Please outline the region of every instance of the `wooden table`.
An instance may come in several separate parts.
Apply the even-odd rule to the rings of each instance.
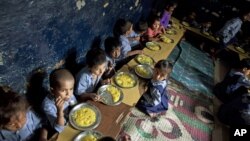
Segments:
[[[169,38],[174,39],[174,43],[169,43],[169,44],[162,42],[156,42],[161,46],[161,50],[157,51],[152,51],[145,47],[143,50],[145,54],[153,58],[155,62],[157,62],[162,59],[166,59],[170,54],[177,44],[178,44],[185,32],[185,29],[183,28],[179,28],[181,29],[173,29],[177,31],[177,34],[175,35],[167,35]],[[142,85],[144,85],[144,80],[140,79],[139,78],[139,83],[135,87],[128,89],[122,88],[124,95],[123,103],[128,104],[126,105],[134,106],[138,101],[144,91]],[[133,68],[138,64],[133,58],[129,63],[123,66],[120,70],[120,71],[124,71],[126,72],[128,71],[133,72]]]
[[[110,136],[116,139],[121,129],[121,127],[126,116],[130,111],[131,107],[127,105],[122,103],[119,105],[115,106],[111,106],[105,105],[101,103],[92,101],[88,101],[88,103],[92,104],[99,108],[100,111],[102,116],[101,119],[101,121],[99,125],[95,130],[99,131],[100,132],[105,136]],[[63,132],[58,135],[57,141],[73,141],[73,140],[81,131],[75,129],[70,125],[68,124],[65,128]]]
[[[105,135],[106,136],[110,136],[116,138],[121,128],[121,126],[124,120],[125,116],[129,113],[131,106],[134,106],[140,98],[142,94],[144,91],[143,86],[145,82],[143,79],[139,79],[137,84],[135,87],[127,89],[123,88],[122,89],[122,90],[124,94],[124,98],[121,104],[117,106],[108,106],[97,102],[89,101],[92,105],[93,104],[98,107],[101,112],[102,117],[100,125],[95,129],[95,130],[99,131]],[[152,51],[146,48],[143,49],[144,53],[145,54],[152,57],[154,60],[156,62],[162,59],[166,59],[181,39],[184,34],[185,30],[186,29],[183,28],[179,29],[174,29],[178,32],[177,33],[176,35],[167,35],[169,38],[174,39],[174,43],[170,43],[168,44],[161,42],[157,43],[161,46],[161,50],[157,51]],[[57,140],[60,141],[70,141],[74,139],[81,131],[75,129],[69,125],[67,125],[62,133],[59,134]],[[123,66],[119,71],[132,72],[134,68],[137,64],[133,58],[129,63]]]
[[[194,27],[181,25],[186,29],[188,29],[186,30],[196,34],[209,40],[215,43],[219,43],[219,42],[214,36],[210,36],[209,34],[209,36],[204,34],[200,32],[200,29]],[[244,53],[237,51],[233,45],[228,45],[226,49],[227,49],[231,50],[235,52],[239,55],[240,59],[241,60],[245,58],[249,58],[250,57],[249,53]],[[172,19],[174,23],[182,24],[179,22],[181,21],[173,17]]]

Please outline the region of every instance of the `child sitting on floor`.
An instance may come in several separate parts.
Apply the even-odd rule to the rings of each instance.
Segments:
[[[80,71],[76,76],[76,89],[75,93],[79,99],[81,101],[85,101],[89,99],[96,100],[94,101],[98,101],[100,100],[100,96],[99,96],[95,93],[94,93],[97,87],[97,85],[100,81],[100,79],[103,84],[106,83],[110,83],[110,81],[109,79],[105,80],[101,80],[101,78],[103,74],[107,67],[107,63],[106,56],[105,52],[101,49],[99,48],[93,48],[89,50],[86,55],[86,62],[87,66],[80,70]]]
[[[177,3],[172,1],[170,1],[166,6],[166,8],[165,8],[163,13],[162,13],[160,21],[161,25],[165,28],[168,28],[170,26],[169,23],[169,22],[171,18],[171,14],[172,16],[173,12],[177,6]]]
[[[250,72],[250,59],[248,58],[242,60],[241,61],[238,68],[234,69],[231,70],[226,76],[223,81],[215,85],[214,92],[218,99],[225,103],[230,101],[237,97],[241,96],[243,94],[247,93],[249,88],[250,88],[250,82],[248,78],[247,77],[249,76]]]
[[[64,69],[57,69],[59,70],[54,70],[50,75],[49,82],[50,80],[50,93],[45,98],[42,104],[43,111],[44,111],[49,121],[52,128],[57,132],[62,132],[66,123],[68,119],[69,110],[69,106],[71,106],[77,103],[75,96],[73,95],[74,85],[75,81],[73,76],[68,70]]]
[[[147,89],[145,93],[142,96],[136,106],[137,108],[147,114],[151,117],[153,118],[157,116],[162,112],[168,110],[168,105],[167,86],[167,79],[172,70],[173,66],[172,64],[165,60],[161,60],[155,64],[153,75],[152,79],[148,83]]]
[[[159,35],[166,32],[165,31],[165,30],[163,26],[161,26],[159,17],[155,16],[157,17],[154,17],[150,20],[149,27],[146,34],[147,34],[148,40],[151,41],[158,41],[160,40]]]
[[[133,26],[132,23],[124,19],[119,19],[116,23],[114,27],[114,36],[118,38],[119,38],[119,39],[121,43],[121,59],[124,59],[130,56],[134,56],[133,55],[144,53],[143,52],[142,50],[133,50],[133,52],[128,38],[128,36],[132,33],[133,29],[132,31]]]
[[[147,22],[141,21],[135,26],[135,31],[134,29],[128,37],[131,47],[136,47],[134,46],[140,45],[141,42],[145,42],[146,38],[145,39],[145,34],[148,28],[148,26]]]
[[[197,18],[197,15],[193,10],[188,16],[183,18],[183,21],[188,23],[190,26],[198,28],[200,27],[200,25],[197,21],[196,16]]]
[[[36,140],[45,141],[47,140],[47,129],[46,131],[44,127],[43,129],[44,122],[40,117],[35,114],[33,110],[29,107],[28,103],[24,96],[22,96],[12,91],[8,88],[4,87],[0,87],[0,140],[3,141],[32,141]]]
[[[121,45],[119,39],[114,37],[108,37],[107,39],[106,37],[105,43],[104,43],[106,55],[107,61],[107,69],[104,73],[102,77],[104,79],[112,77],[113,74],[114,76],[116,63],[118,61],[121,53]]]

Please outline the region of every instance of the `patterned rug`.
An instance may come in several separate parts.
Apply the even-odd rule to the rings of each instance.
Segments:
[[[169,99],[169,110],[161,115],[158,121],[153,121],[146,115],[135,108],[134,108],[124,124],[121,134],[130,136],[132,141],[166,141],[170,140],[177,141],[189,141],[193,140],[198,141],[210,141],[213,127],[213,123],[206,123],[206,120],[199,118],[199,114],[196,114],[196,107],[202,107],[207,110],[212,109],[211,100],[209,97],[200,96],[200,94],[192,92],[184,87],[176,81],[172,80],[170,85],[168,89]],[[202,118],[206,119],[205,117]]]
[[[170,82],[171,82],[168,88],[169,106],[168,111],[162,114],[157,121],[153,121],[146,115],[135,108],[133,108],[131,113],[126,119],[120,136],[128,135],[132,141],[167,141],[171,140],[176,141],[210,141],[213,128],[213,118],[212,91],[213,84],[214,68],[212,60],[203,52],[194,47],[186,41],[182,41],[174,50],[169,57],[168,60],[175,62]]]

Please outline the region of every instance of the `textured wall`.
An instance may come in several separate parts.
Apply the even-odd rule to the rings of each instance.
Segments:
[[[0,85],[8,85],[20,92],[25,93],[25,89],[28,84],[28,76],[33,72],[39,70],[44,70],[45,72],[49,72],[60,65],[64,64],[66,56],[73,53],[76,62],[83,62],[86,52],[89,48],[91,43],[96,36],[100,36],[104,38],[112,33],[112,28],[116,19],[121,18],[128,18],[135,22],[136,22],[143,13],[144,17],[150,9],[151,0],[77,0],[1,0],[0,3],[0,71]]]

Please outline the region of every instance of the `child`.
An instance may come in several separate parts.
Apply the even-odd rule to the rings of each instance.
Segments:
[[[154,70],[153,77],[149,83],[146,91],[142,96],[136,106],[142,111],[149,115],[152,118],[156,117],[158,115],[162,112],[168,110],[168,106],[167,87],[167,79],[172,70],[173,66],[172,64],[165,60],[161,60],[155,64]]]
[[[217,35],[219,38],[223,48],[230,44],[235,43],[237,40],[235,36],[236,36],[236,35],[240,30],[243,23],[244,22],[250,21],[250,12],[248,11],[244,13],[243,12],[241,17],[234,18],[226,22],[224,26],[218,31]]]
[[[168,28],[169,26],[169,22],[171,18],[171,16],[173,12],[177,6],[177,3],[176,3],[172,1],[170,2],[169,2],[165,8],[163,13],[162,14],[160,21],[161,24],[164,28]]]
[[[73,95],[74,85],[75,81],[73,76],[68,70],[64,69],[58,69],[53,71],[50,75],[49,82],[50,80],[50,91],[51,93],[46,96],[42,104],[42,107],[53,129],[57,132],[62,132],[66,123],[68,119],[69,110],[69,106],[71,106],[77,103],[75,96]]]
[[[106,37],[105,43],[104,43],[107,61],[107,69],[104,73],[102,77],[104,79],[109,78],[113,75],[115,71],[114,68],[115,70],[116,63],[119,59],[121,51],[121,45],[119,39],[118,39],[114,37],[108,37],[107,39]]]
[[[35,140],[46,141],[47,139],[47,131],[46,129],[42,127],[44,122],[42,122],[41,118],[36,115],[31,109],[28,104],[27,100],[22,96],[14,92],[9,89],[5,89],[4,87],[0,87],[0,140],[3,141],[21,141],[19,140],[31,141]],[[39,133],[38,137],[37,133]]]
[[[250,86],[250,82],[247,77],[249,76],[250,72],[250,59],[248,58],[241,60],[240,65],[238,68],[234,69],[231,70],[226,76],[223,81],[215,85],[214,92],[217,97],[223,102],[225,103],[230,101],[235,98],[245,93],[247,93],[248,89]]]
[[[200,26],[200,25],[196,20],[197,13],[196,15],[196,13],[192,11],[188,16],[183,18],[183,21],[188,23],[190,26],[199,28]]]
[[[93,92],[97,89],[96,88],[98,83],[100,82],[101,78],[101,77],[106,69],[107,65],[106,55],[104,51],[102,49],[96,48],[92,48],[94,49],[89,50],[86,55],[86,62],[87,66],[82,69],[76,76],[76,90],[75,94],[76,94],[80,101],[85,101],[89,99],[96,100],[94,101],[99,101],[100,99],[100,97]],[[103,80],[102,83],[109,83],[109,79],[105,80]]]
[[[145,39],[145,34],[148,28],[148,26],[147,22],[141,21],[136,25],[136,27],[135,28],[128,37],[131,47],[132,47],[136,46],[140,44],[140,42],[143,42],[147,39]]]
[[[154,17],[152,18],[150,23],[149,26],[149,27],[146,34],[147,34],[149,42],[150,41],[159,41],[160,39],[156,37],[159,37],[157,36],[163,33],[165,33],[165,28],[164,30],[163,26],[161,26],[159,17],[155,16],[157,17]]]
[[[121,44],[121,58],[124,59],[130,56],[134,56],[133,55],[144,53],[143,52],[142,50],[134,50],[132,51],[130,43],[128,37],[132,32],[133,30],[132,31],[133,26],[132,23],[124,19],[119,19],[116,23],[114,27],[114,34],[116,38],[117,36],[120,40]]]

